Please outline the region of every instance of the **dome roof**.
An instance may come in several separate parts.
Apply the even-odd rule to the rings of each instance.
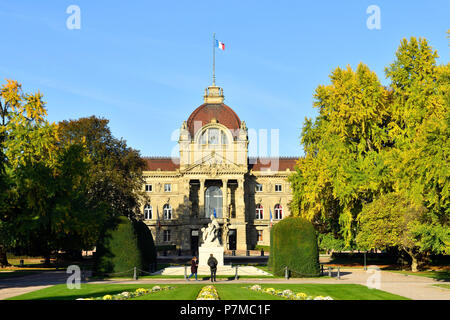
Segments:
[[[239,118],[235,112],[228,106],[223,103],[204,103],[192,112],[187,121],[187,128],[192,138],[200,128],[205,125],[212,122],[213,118],[217,123],[221,124],[230,129],[235,138],[238,134],[238,130],[241,126],[241,122]]]

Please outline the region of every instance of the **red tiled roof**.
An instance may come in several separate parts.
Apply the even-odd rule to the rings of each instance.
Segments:
[[[271,171],[285,171],[289,169],[294,172],[295,168],[298,157],[280,157],[278,158],[275,157],[271,158],[248,158],[248,169],[255,171],[265,171],[269,169],[269,167]],[[161,157],[145,157],[143,158],[146,163],[145,171],[155,171],[159,170],[164,171],[176,171],[179,167],[179,158]]]
[[[203,125],[211,122],[214,117],[217,121],[217,122],[223,125],[232,130],[233,136],[236,137],[238,133],[236,129],[240,128],[241,121],[235,112],[228,106],[222,103],[218,104],[209,104],[205,103],[200,106],[192,112],[187,121],[188,130],[192,138],[195,134]],[[195,124],[195,122],[200,122],[198,123],[202,125]]]
[[[180,168],[179,167],[179,158],[161,157],[145,157],[142,159],[146,162],[146,166],[145,170],[148,171],[155,171],[159,170],[164,171],[175,171]]]
[[[273,157],[271,158],[249,158],[248,162],[248,166],[249,170],[258,171],[265,171],[269,169],[269,167],[271,171],[285,171],[289,169],[294,172],[296,164],[298,157]]]

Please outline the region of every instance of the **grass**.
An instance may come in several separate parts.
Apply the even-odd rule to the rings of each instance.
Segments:
[[[415,272],[407,271],[389,270],[385,270],[388,271],[398,273],[406,275],[420,276],[425,277],[432,278],[439,281],[450,281],[450,271],[421,271]]]
[[[436,284],[432,286],[441,287],[446,289],[450,289],[450,284]]]
[[[303,292],[312,296],[329,296],[336,300],[409,300],[407,298],[376,289],[370,289],[366,286],[355,284],[266,284],[260,286],[263,288],[273,288],[277,290],[282,290],[289,289],[295,292]]]
[[[406,298],[379,290],[371,289],[361,285],[351,284],[266,284],[261,287],[266,288],[270,287],[282,290],[289,289],[295,292],[303,292],[309,295],[316,296],[320,295],[325,296],[330,296],[334,299],[339,300],[404,300]],[[82,284],[80,289],[68,289],[65,284],[61,284],[39,290],[11,298],[8,300],[73,300],[78,298],[99,297],[108,294],[116,294],[126,291],[134,291],[138,288],[152,288],[155,284]],[[219,294],[221,300],[284,300],[284,298],[260,292],[256,292],[243,288],[251,284],[236,283],[232,284],[214,284]],[[174,284],[175,289],[162,291],[148,295],[134,298],[140,300],[194,300],[202,287],[211,283],[205,281],[204,283]]]

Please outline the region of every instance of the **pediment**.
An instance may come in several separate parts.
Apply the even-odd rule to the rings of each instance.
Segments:
[[[230,160],[215,152],[211,152],[188,167],[184,172],[195,171],[210,172],[229,171],[238,170],[241,168],[237,164]]]

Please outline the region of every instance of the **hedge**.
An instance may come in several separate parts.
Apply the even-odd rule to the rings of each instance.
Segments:
[[[115,273],[116,276],[133,276],[133,270],[127,271],[136,267],[140,269],[144,268],[142,255],[139,249],[138,242],[138,238],[132,223],[125,217],[120,217],[116,226],[106,231],[100,240],[96,251],[94,265],[94,271],[96,275],[103,275]]]
[[[319,256],[316,234],[313,226],[310,222],[302,218],[296,217],[287,217],[276,224],[272,227],[270,235],[270,246],[269,267],[274,274],[280,276],[284,276],[285,272],[286,265],[292,277],[308,277],[320,275]]]
[[[144,265],[144,270],[149,271],[150,269],[150,265],[156,262],[157,256],[156,249],[152,235],[151,231],[145,223],[141,221],[134,221],[133,225],[137,236],[138,244],[138,248],[141,254],[142,262]]]

